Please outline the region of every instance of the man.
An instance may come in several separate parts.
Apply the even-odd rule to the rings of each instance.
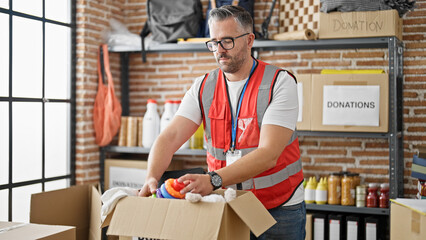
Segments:
[[[175,118],[156,140],[151,150],[148,160],[148,175],[139,195],[148,196],[155,192],[158,181],[168,166],[174,153],[183,143],[189,139],[203,120],[207,145],[207,161],[209,170],[209,174],[187,174],[178,179],[186,184],[181,193],[191,192],[206,195],[221,187],[233,187],[253,192],[277,221],[275,225],[259,237],[259,239],[304,239],[306,212],[304,200],[303,177],[298,141],[294,133],[298,112],[297,85],[294,77],[286,71],[251,57],[251,49],[254,42],[253,21],[249,13],[239,6],[224,6],[210,11],[209,25],[211,40],[205,43],[213,53],[220,68],[197,79],[185,96]],[[257,239],[252,233],[251,239]]]

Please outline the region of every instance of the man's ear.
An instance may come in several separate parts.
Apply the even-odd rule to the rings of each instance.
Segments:
[[[255,34],[253,33],[251,33],[247,36],[248,40],[248,47],[250,50],[253,46],[255,38]]]

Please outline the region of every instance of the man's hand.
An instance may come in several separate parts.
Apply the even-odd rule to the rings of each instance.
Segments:
[[[138,196],[144,197],[148,197],[155,193],[157,188],[158,182],[156,179],[152,178],[151,178],[146,181],[141,189],[138,194]]]
[[[186,174],[178,179],[178,181],[183,183],[187,186],[180,191],[183,195],[184,194],[188,192],[201,194],[203,196],[210,194],[213,190],[213,187],[210,181],[210,175],[206,174]]]

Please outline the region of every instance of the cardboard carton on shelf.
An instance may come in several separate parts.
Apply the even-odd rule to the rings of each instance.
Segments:
[[[407,239],[414,240],[422,240],[426,239],[426,200],[408,199],[398,198],[396,199],[391,199],[390,224],[390,230],[391,240]]]
[[[299,130],[305,130],[310,131],[311,129],[311,92],[312,78],[312,74],[300,74],[296,75],[298,91],[299,107],[299,115],[298,117],[296,129]]]
[[[76,228],[71,226],[50,225],[34,224],[23,223],[9,222],[0,222],[0,239],[26,240],[36,239],[51,240],[59,239],[64,240],[76,240]]]
[[[389,100],[389,87],[388,74],[383,73],[379,74],[316,74],[312,75],[311,122],[311,130],[316,131],[334,131],[357,132],[388,132]]]
[[[101,218],[100,214],[101,210],[101,194],[97,187],[93,185],[78,185],[69,188],[32,194],[31,198],[30,215],[30,222],[39,224],[60,225],[72,226],[76,227],[76,240],[101,240]],[[53,238],[56,239],[63,239],[61,238]]]
[[[255,196],[252,192],[246,191],[237,191],[237,198],[229,203],[220,202],[212,203],[201,202],[197,203],[192,203],[186,200],[145,198],[137,197],[128,197],[124,198],[118,202],[113,212],[107,217],[102,226],[108,226],[107,235],[113,235],[123,237],[142,237],[160,239],[171,239],[200,240],[219,239],[223,240],[230,239],[234,240],[245,239],[249,239],[250,231],[258,236],[277,222],[274,219]],[[215,193],[223,194],[225,190],[217,190]]]
[[[119,159],[110,158],[105,160],[104,179],[105,190],[115,187],[126,187],[137,188],[139,189],[143,186],[147,172],[147,160],[141,160]],[[167,170],[168,171],[175,170],[179,170],[184,168],[183,161],[177,160],[172,160]]]
[[[395,36],[399,39],[402,40],[402,22],[396,10],[386,10],[382,11],[370,11],[348,12],[342,12],[320,13],[319,39],[346,38],[378,37]]]

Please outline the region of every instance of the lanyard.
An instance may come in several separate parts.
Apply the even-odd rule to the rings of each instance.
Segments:
[[[238,120],[238,118],[240,110],[243,97],[245,93],[246,88],[256,65],[256,63],[254,59],[253,60],[253,64],[249,77],[244,86],[240,96],[239,99],[237,107],[236,115],[235,120],[232,113],[232,106],[230,107],[231,109],[231,119],[232,123],[231,148],[231,152],[234,152],[235,148],[236,136]]]

